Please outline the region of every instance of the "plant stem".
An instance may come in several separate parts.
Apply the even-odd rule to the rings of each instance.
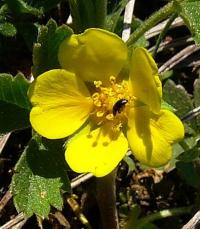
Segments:
[[[119,229],[118,217],[117,213],[116,204],[116,188],[115,184],[116,174],[116,170],[115,170],[106,176],[101,178],[97,178],[96,184],[97,182],[97,199],[100,212],[101,216],[102,224],[102,228],[105,229]]]
[[[162,31],[159,36],[156,42],[155,48],[153,54],[151,55],[155,58],[157,52],[160,44],[167,32],[172,23],[176,18],[177,17],[177,13],[173,13],[169,19],[167,23]]]
[[[168,16],[172,13],[175,12],[174,1],[171,1],[162,8],[147,19],[141,26],[137,28],[135,32],[134,31],[128,40],[127,43],[128,46],[130,46],[140,38],[145,32],[151,28],[156,24],[167,17]]]

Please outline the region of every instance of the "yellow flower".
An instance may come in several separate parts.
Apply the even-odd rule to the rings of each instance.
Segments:
[[[166,164],[171,158],[172,151],[171,144],[182,138],[184,134],[184,129],[180,120],[171,112],[167,110],[161,109],[162,86],[158,76],[158,69],[153,59],[144,48],[138,48],[129,53],[126,44],[115,34],[99,29],[88,29],[82,34],[78,35],[74,35],[64,40],[60,47],[58,56],[60,64],[63,69],[56,69],[48,71],[40,75],[34,82],[29,91],[29,96],[33,106],[30,115],[30,120],[33,127],[38,133],[47,138],[52,139],[62,138],[70,136],[70,140],[67,142],[65,157],[70,167],[77,172],[90,172],[99,177],[103,176],[109,173],[114,169],[124,156],[130,146],[134,155],[140,162],[149,166],[156,167]]]

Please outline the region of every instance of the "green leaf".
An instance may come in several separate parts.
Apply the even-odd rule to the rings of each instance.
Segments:
[[[125,229],[137,228],[138,220],[138,218],[141,212],[141,210],[140,206],[135,204],[136,205],[132,205],[131,207],[131,210],[129,210],[128,219],[126,224]]]
[[[177,159],[184,162],[190,162],[198,158],[199,158],[200,154],[200,149],[199,149],[195,147],[196,148],[192,149],[186,151],[179,155]]]
[[[132,46],[133,47],[147,47],[149,44],[144,35],[140,37]],[[143,24],[143,21],[137,18],[133,18],[132,21],[131,26],[131,30],[134,31]]]
[[[0,23],[0,33],[5,36],[10,37],[11,37],[15,36],[17,31],[16,30],[15,26],[13,24],[6,22],[4,23]]]
[[[194,101],[195,107],[196,107],[200,106],[200,79],[196,79],[194,83]],[[200,127],[200,116],[197,116],[196,121],[198,126],[198,130]]]
[[[184,116],[187,113],[193,109],[193,106],[192,101],[189,95],[185,89],[180,85],[177,86],[172,80],[167,80],[163,88],[163,97],[164,101],[165,101],[172,106],[177,110],[176,114],[180,117]]]
[[[29,126],[30,125],[29,120],[29,113],[31,105],[30,104],[27,95],[27,91],[29,87],[29,82],[24,78],[22,74],[17,74],[16,78],[11,76],[12,75],[6,74],[0,74],[0,133],[6,133],[13,130],[25,128]]]
[[[130,47],[147,47],[148,45],[149,44],[144,35],[143,35]],[[121,37],[123,29],[123,18],[121,15],[120,17],[115,28],[115,31],[113,31]],[[136,30],[137,28],[141,26],[143,22],[139,19],[134,17],[132,20],[131,24],[130,27],[131,25],[131,30],[132,32]]]
[[[199,136],[195,136],[197,137],[190,137],[186,138],[182,141],[179,143],[184,147],[185,151],[183,151],[183,153],[178,156],[177,159],[184,162],[190,162],[199,158],[200,154],[200,149]]]
[[[8,19],[9,10],[7,4],[3,4],[0,8],[0,22],[3,23],[1,22],[6,22],[7,17]]]
[[[31,106],[27,96],[27,92],[30,84],[24,77],[21,73],[18,74],[14,77],[12,77],[12,75],[2,73],[1,75],[0,73],[0,101],[3,101],[12,104],[14,104],[22,108],[29,110]]]
[[[167,103],[166,101],[162,100],[161,103],[161,109],[165,109],[170,111],[175,112],[176,110],[173,106]]]
[[[162,81],[163,81],[173,76],[174,72],[173,70],[167,70],[169,71],[165,71],[160,74],[161,77],[160,77]]]
[[[106,29],[112,32],[114,32],[121,15],[121,14],[125,8],[125,7],[128,2],[128,0],[121,0],[118,4],[114,9],[112,13],[111,14],[107,16],[106,21]]]
[[[73,26],[76,33],[80,33],[84,31],[85,29],[90,28],[104,28],[105,24],[105,20],[107,12],[107,0],[69,0],[70,7],[73,20]]]
[[[12,180],[11,188],[14,198],[14,202],[16,207],[18,211],[24,212],[28,217],[34,214],[38,215],[42,217],[47,217],[50,211],[51,206],[61,210],[63,205],[63,200],[61,194],[61,189],[65,191],[70,192],[70,183],[67,174],[68,167],[64,158],[64,153],[63,140],[53,140],[41,139],[37,139],[32,139],[27,147],[24,151],[22,155],[15,168],[15,173]]]
[[[33,73],[34,77],[36,77],[46,71],[51,69],[60,68],[57,55],[58,53],[59,46],[64,39],[68,37],[73,33],[71,29],[66,25],[61,25],[63,26],[58,27],[55,21],[51,19],[47,24],[46,26],[41,26],[38,37],[38,42],[34,45],[33,54]]]
[[[24,129],[30,126],[29,117],[29,111],[25,109],[19,107],[13,104],[9,104],[3,101],[0,101],[0,134],[4,134],[15,130]]]
[[[42,9],[43,13],[48,11],[53,8],[57,6],[56,5],[60,3],[62,1],[60,0],[38,0],[40,1],[36,0],[27,0],[28,4],[35,8],[40,9]]]
[[[181,3],[177,3],[178,8],[177,9],[180,15],[183,19],[185,22],[187,26],[190,30],[194,38],[195,42],[199,44],[200,42],[200,16],[199,18],[200,1],[198,0],[188,0],[186,1],[182,1]]]
[[[177,157],[182,153],[183,153],[184,150],[179,143],[175,143],[174,145],[173,143],[172,150],[173,150],[172,157],[169,163],[168,164],[168,165],[163,167],[163,170],[167,172],[172,171],[174,169],[177,162]]]
[[[31,14],[38,17],[43,15],[43,13],[42,9],[38,9],[27,4],[28,3],[22,0],[5,0],[5,1],[7,4],[10,10],[17,15],[24,14]]]
[[[176,109],[176,112],[175,113],[181,118],[183,117],[194,108],[193,103],[191,99],[191,97],[187,92],[184,87],[180,85],[176,85],[172,80],[167,80],[163,88],[163,100],[167,102],[169,104]],[[194,133],[194,132],[197,128],[196,120],[191,120],[186,122],[185,125],[185,131],[188,133]]]
[[[128,167],[128,175],[130,175],[135,169],[135,163],[134,162],[129,156],[125,155],[125,157],[123,159],[126,163]]]
[[[198,187],[200,186],[200,178],[196,169],[193,163],[191,162],[187,163],[183,162],[177,162],[176,164],[176,168],[177,168],[179,172],[182,177],[186,182],[188,184],[192,186],[197,188]]]

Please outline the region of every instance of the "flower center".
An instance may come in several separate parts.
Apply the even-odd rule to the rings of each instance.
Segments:
[[[112,122],[112,126],[113,130],[118,131],[122,128],[123,124],[127,121],[127,114],[129,110],[130,106],[130,105],[134,99],[134,98],[130,93],[129,89],[128,84],[125,80],[120,83],[116,83],[116,78],[113,76],[111,76],[109,82],[110,82],[108,86],[104,87],[101,81],[94,81],[94,84],[96,88],[96,91],[92,96],[94,106],[94,110],[92,113],[92,117],[99,126],[103,123],[108,122]]]

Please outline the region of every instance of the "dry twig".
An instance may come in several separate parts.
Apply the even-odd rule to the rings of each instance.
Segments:
[[[195,46],[197,45],[193,44],[191,45],[190,45],[185,48],[175,55],[162,65],[159,69],[159,73],[172,69],[172,68],[184,59],[186,58],[193,53],[199,50],[200,50],[200,46]]]
[[[186,114],[186,115],[181,118],[182,121],[186,121],[190,120],[194,118],[200,114],[200,106],[198,107],[197,107],[192,110]]]
[[[71,187],[72,189],[78,186],[82,183],[86,182],[88,180],[93,177],[93,174],[89,173],[85,174],[82,174],[75,178],[71,181]]]
[[[189,222],[182,227],[182,229],[199,229],[200,227],[200,209],[190,220]]]
[[[159,33],[163,30],[167,23],[169,19],[166,20],[158,24],[145,33],[146,40],[147,39],[151,38],[153,37],[159,34],[161,34]],[[183,20],[179,17],[175,19],[171,26],[171,28],[172,28],[184,25],[184,24]]]
[[[0,136],[0,155],[7,142],[11,134],[11,132],[2,136]]]
[[[0,201],[0,212],[1,212],[8,202],[12,197],[12,195],[10,191],[7,191],[3,197]]]
[[[25,217],[23,213],[21,213],[19,214],[13,219],[7,222],[7,223],[0,227],[0,229],[9,229],[14,228],[12,229],[16,228],[19,228],[20,225],[23,226],[27,219],[25,219]]]

